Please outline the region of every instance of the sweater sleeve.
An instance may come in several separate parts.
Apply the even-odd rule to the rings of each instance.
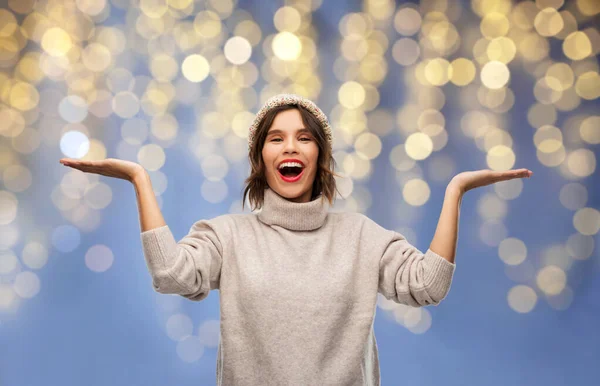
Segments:
[[[456,265],[429,249],[424,254],[405,239],[403,235],[395,231],[385,229],[372,220],[365,216],[369,231],[378,244],[374,248],[380,253],[379,264],[379,278],[378,291],[387,299],[398,303],[416,307],[431,305],[437,305],[448,295]]]
[[[153,289],[157,292],[165,294],[177,294],[194,301],[201,301],[207,297],[210,290],[219,288],[223,252],[223,248],[213,220],[201,220],[194,223],[187,235],[178,242],[174,239],[172,232],[167,225],[146,231],[141,233],[142,246],[147,266],[152,278]]]

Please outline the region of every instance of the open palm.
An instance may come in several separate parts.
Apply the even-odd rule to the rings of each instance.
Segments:
[[[516,178],[530,178],[533,172],[525,168],[520,169],[503,171],[495,171],[488,169],[463,172],[453,177],[451,184],[455,185],[461,192],[465,192],[475,188],[492,184],[497,182],[504,181]]]
[[[133,162],[119,159],[111,158],[100,160],[82,160],[66,158],[62,158],[59,162],[66,166],[67,166],[89,173],[93,173],[126,180],[132,182],[135,177],[140,173],[144,172],[145,170],[140,164]]]

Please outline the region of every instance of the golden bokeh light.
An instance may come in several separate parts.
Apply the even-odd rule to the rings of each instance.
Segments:
[[[403,38],[398,40],[393,44],[392,49],[392,56],[395,61],[399,64],[404,66],[408,66],[414,64],[418,59],[421,51],[419,45],[415,40],[408,38]]]
[[[289,60],[296,60],[300,55],[302,51],[302,44],[299,38],[295,34],[285,31],[279,33],[273,38],[272,45],[272,49],[274,53],[279,59],[288,61]]]
[[[489,168],[493,170],[509,170],[514,166],[516,158],[513,149],[507,146],[503,145],[498,145],[491,148],[487,153],[486,158],[486,162]]]
[[[447,83],[450,79],[452,75],[452,68],[447,60],[442,58],[435,58],[428,61],[427,62],[424,69],[424,75],[427,82],[433,85],[437,86],[441,86]]]
[[[480,27],[481,32],[484,37],[491,39],[506,35],[508,32],[510,25],[508,18],[504,14],[497,12],[490,12],[482,19]]]
[[[582,178],[587,177],[591,175],[597,171],[597,164],[596,157],[593,151],[583,148],[579,148],[569,153],[566,159],[568,170],[574,175]]]
[[[186,79],[190,81],[195,83],[200,82],[207,78],[209,74],[210,70],[210,64],[204,56],[197,54],[192,54],[185,58],[182,64],[182,72]]]
[[[534,20],[534,26],[537,32],[542,36],[548,37],[557,35],[564,27],[564,23],[561,14],[554,8],[549,7],[541,10],[536,16]]]
[[[536,293],[531,287],[524,285],[517,285],[509,290],[507,297],[507,301],[510,308],[519,313],[527,313],[531,312],[537,303],[538,298]]]
[[[573,225],[578,232],[584,235],[591,236],[596,235],[600,230],[600,211],[594,208],[590,207],[585,207],[580,209],[574,214],[573,219]]]
[[[273,19],[275,27],[279,31],[285,31],[293,33],[297,31],[300,27],[302,22],[301,14],[296,8],[289,6],[285,6],[278,9],[275,13]]]
[[[68,33],[64,30],[58,27],[52,27],[44,33],[41,41],[41,45],[44,50],[49,54],[53,56],[63,56],[67,54],[73,45],[72,40]]]
[[[457,58],[450,63],[450,81],[456,85],[461,86],[467,85],[472,82],[476,74],[476,70],[475,66],[472,61],[466,58]]]
[[[594,16],[600,13],[600,4],[595,0],[576,0],[575,2],[578,10],[584,15],[587,16]]]
[[[431,194],[431,190],[427,182],[419,178],[415,178],[407,181],[404,185],[402,189],[402,196],[407,203],[412,206],[422,206],[428,202]]]
[[[407,137],[405,144],[405,148],[406,154],[410,157],[415,160],[422,160],[430,156],[433,150],[433,142],[429,136],[421,132],[417,132],[412,134]]]
[[[588,100],[592,100],[596,99],[600,97],[600,77],[597,71],[590,71],[578,76],[575,87],[577,93],[580,97]]]
[[[414,35],[420,29],[422,20],[420,13],[415,8],[409,7],[399,8],[394,17],[394,27],[398,33],[402,35],[409,36]]]
[[[593,145],[600,144],[600,116],[595,115],[585,118],[582,122],[580,126],[579,131],[581,138],[588,143]]]
[[[503,36],[492,39],[487,46],[486,53],[489,60],[502,62],[503,63],[508,63],[513,60],[516,54],[517,50],[516,46],[512,39]]]
[[[564,53],[569,59],[574,60],[580,60],[584,59],[589,56],[592,52],[592,46],[588,36],[583,32],[577,31],[568,35],[563,42],[562,48]]]
[[[510,73],[508,67],[504,63],[497,61],[490,61],[484,65],[481,71],[480,78],[482,82],[487,88],[494,89],[498,89],[505,86],[508,82],[510,77]]]

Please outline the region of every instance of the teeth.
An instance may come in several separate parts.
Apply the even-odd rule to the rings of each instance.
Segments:
[[[279,169],[283,168],[284,167],[298,167],[303,168],[302,164],[301,164],[297,162],[286,162],[279,165]]]

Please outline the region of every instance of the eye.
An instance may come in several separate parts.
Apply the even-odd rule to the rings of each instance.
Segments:
[[[304,137],[299,140],[304,140],[311,141],[311,138],[305,137]],[[280,138],[275,138],[270,141],[277,141],[282,139]]]

